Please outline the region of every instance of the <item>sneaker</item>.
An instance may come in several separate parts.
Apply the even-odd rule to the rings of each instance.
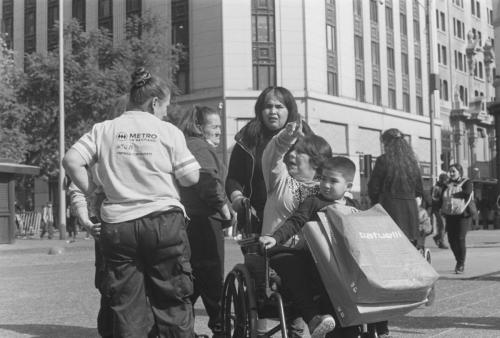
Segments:
[[[464,265],[462,264],[457,264],[455,268],[456,275],[457,274],[463,274],[464,272]]]
[[[311,338],[324,338],[326,334],[334,330],[336,324],[334,318],[330,315],[326,314],[321,316],[317,315],[312,318],[308,325],[311,336]]]
[[[442,249],[446,249],[450,248],[448,246],[443,243],[445,242],[441,242],[438,244],[438,248]]]

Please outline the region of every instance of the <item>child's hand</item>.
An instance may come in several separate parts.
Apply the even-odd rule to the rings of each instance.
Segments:
[[[269,249],[275,246],[276,244],[276,239],[270,236],[261,236],[259,239],[259,241],[263,247]]]

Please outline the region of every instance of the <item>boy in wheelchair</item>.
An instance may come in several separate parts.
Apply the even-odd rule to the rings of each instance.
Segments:
[[[300,231],[307,221],[318,220],[317,212],[329,205],[333,205],[343,212],[348,213],[358,212],[358,203],[345,195],[351,190],[355,172],[355,165],[350,159],[340,156],[328,158],[322,167],[319,193],[305,199],[291,216],[271,235],[261,236],[259,240],[262,246],[268,249],[273,248],[270,253],[271,257],[270,262],[271,267],[277,272],[281,279],[283,287],[283,296],[289,300],[299,312],[307,324],[312,338],[323,337],[335,329],[335,320],[332,315],[334,312],[312,257],[306,245],[298,245],[293,248],[286,248],[280,247]],[[358,336],[358,328],[348,328],[341,333],[341,337]]]

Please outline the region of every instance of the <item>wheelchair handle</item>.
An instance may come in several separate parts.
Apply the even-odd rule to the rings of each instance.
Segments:
[[[269,282],[270,276],[270,271],[268,249],[267,247],[264,247],[265,267],[265,288],[266,296],[269,298],[271,296],[272,292]]]

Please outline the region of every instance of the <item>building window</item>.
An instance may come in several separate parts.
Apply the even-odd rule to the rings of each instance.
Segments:
[[[371,44],[371,48],[372,64],[375,65],[379,66],[380,64],[380,59],[379,44],[378,42],[372,41]]]
[[[404,92],[403,95],[403,111],[408,112],[410,112],[410,97],[409,93]]]
[[[381,89],[380,85],[376,84],[374,84],[372,85],[373,97],[373,104],[381,106]]]
[[[335,42],[336,36],[335,31],[335,27],[331,25],[326,25],[327,29],[326,33],[327,37],[327,51],[334,51],[334,49],[336,46],[336,40]]]
[[[274,0],[252,0],[252,33],[253,65],[253,90],[262,90],[269,86],[274,86],[276,83],[276,76],[275,71],[276,67],[275,44],[275,27]]]
[[[360,0],[355,0],[353,1],[354,7],[354,15],[360,17],[362,16],[362,1]]]
[[[126,19],[133,18],[140,18],[142,15],[142,7],[141,0],[126,0]],[[135,21],[133,25],[127,27],[127,36],[131,37],[134,36],[139,38],[142,33],[142,25]]]
[[[407,25],[406,14],[404,13],[400,13],[400,24],[401,34],[403,35],[407,35]]]
[[[421,62],[420,58],[416,58],[414,59],[415,65],[415,75],[417,79],[422,79],[422,71]]]
[[[409,69],[408,54],[406,53],[401,53],[401,58],[402,70],[403,74],[408,75],[409,73]]]
[[[126,0],[126,16],[128,17],[135,16],[140,17],[142,13],[142,0]]]
[[[445,100],[443,101],[448,101],[449,99],[449,95],[448,84],[447,80],[442,80],[441,82],[440,95],[440,99]]]
[[[423,114],[423,100],[421,96],[416,96],[416,106],[417,114],[422,116]]]
[[[393,28],[393,14],[392,7],[391,7],[386,4],[385,10],[386,16],[386,26],[387,28],[392,30]]]
[[[2,28],[1,26],[2,32],[5,34],[4,39],[8,49],[13,49],[13,0],[4,0],[2,3]]]
[[[363,44],[363,37],[358,35],[355,35],[354,38],[355,54],[355,58],[359,60],[363,60],[364,59]]]
[[[444,12],[440,12],[441,25],[441,29],[442,31],[446,31],[446,23],[445,14]]]
[[[370,0],[370,18],[372,22],[377,23],[378,23],[378,1],[374,0]]]
[[[387,47],[387,65],[388,69],[393,70],[395,70],[395,64],[394,53],[394,49],[391,47]]]
[[[112,0],[99,0],[98,3],[98,27],[101,29],[106,29],[111,35],[113,32],[113,28],[112,5]]]
[[[358,101],[365,102],[365,94],[364,81],[359,79],[356,79],[356,84],[355,82],[356,88],[356,100]]]
[[[25,0],[25,7],[24,40],[24,51],[27,55],[36,51],[36,0]]]
[[[55,25],[56,21],[59,21],[59,0],[49,0],[47,10],[47,50],[53,50],[57,47],[59,42],[58,35],[58,31]]]
[[[327,74],[328,82],[328,94],[331,95],[338,96],[338,77],[336,73],[332,72],[328,72]]]
[[[337,56],[336,35],[336,11],[335,2],[332,0],[327,0],[325,5],[325,9],[326,33],[326,37],[327,53],[326,57],[327,61],[327,94],[332,95],[338,96],[339,89],[338,88]]]
[[[84,0],[73,0],[72,3],[72,17],[78,20],[80,24],[80,25],[85,32],[86,28],[86,1]]]
[[[479,78],[482,79],[483,79],[483,66],[482,62],[478,62],[479,72]]]
[[[392,109],[396,109],[396,93],[395,89],[389,88],[388,91],[388,103],[390,108]]]
[[[185,94],[189,92],[190,83],[189,82],[189,41],[189,28],[188,5],[189,0],[173,0],[171,4],[172,16],[172,43],[178,48],[182,50],[183,57],[179,60],[179,67],[174,77],[174,81],[181,94]]]
[[[413,20],[414,39],[416,42],[420,42],[420,28],[419,21],[417,20]]]
[[[438,62],[444,65],[447,65],[447,57],[446,46],[438,44]]]

